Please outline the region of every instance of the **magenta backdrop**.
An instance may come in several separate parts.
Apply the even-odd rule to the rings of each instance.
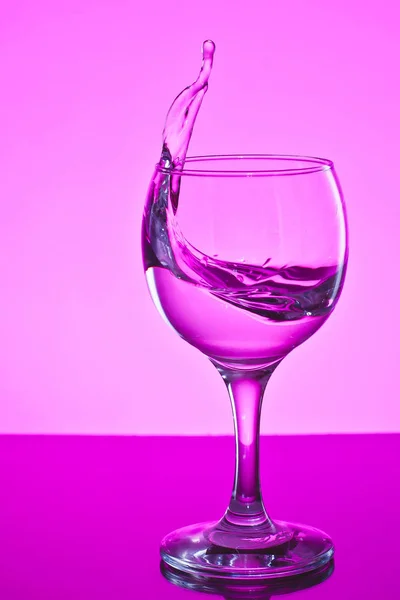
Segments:
[[[264,432],[327,432],[392,431],[400,429],[400,407],[397,390],[399,320],[395,303],[400,290],[394,265],[400,254],[398,233],[400,189],[398,159],[400,87],[400,10],[397,1],[313,0],[279,2],[208,0],[202,2],[138,0],[21,0],[0,8],[0,131],[1,135],[0,306],[0,432],[221,433],[232,432],[229,403],[222,380],[206,359],[167,328],[152,305],[145,286],[140,257],[140,221],[147,185],[160,150],[161,132],[167,108],[178,91],[198,74],[202,39],[212,38],[217,46],[214,71],[189,153],[238,152],[309,153],[334,158],[347,200],[351,237],[351,254],[345,291],[333,316],[319,332],[284,361],[270,382],[263,417]]]

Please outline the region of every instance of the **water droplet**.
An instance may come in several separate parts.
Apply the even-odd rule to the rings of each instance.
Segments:
[[[203,55],[206,60],[207,58],[212,58],[215,51],[215,43],[211,40],[207,40],[203,42]]]
[[[308,316],[312,316],[312,312],[306,311],[306,315]]]
[[[238,282],[239,280],[242,284],[244,281],[244,277],[241,275],[237,275]]]
[[[201,263],[205,266],[209,265],[208,264],[208,257],[205,257],[205,256],[201,258]]]

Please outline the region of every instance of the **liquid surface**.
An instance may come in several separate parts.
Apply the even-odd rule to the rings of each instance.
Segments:
[[[331,309],[333,288],[338,280],[337,276],[328,272],[310,273],[306,268],[296,267],[296,273],[279,270],[263,283],[244,284],[240,283],[235,287],[231,286],[223,290],[177,277],[168,269],[161,267],[151,267],[146,274],[151,292],[162,315],[183,338],[210,357],[228,367],[237,365],[264,366],[281,358],[313,334],[325,321]],[[285,279],[289,274],[291,279]]]

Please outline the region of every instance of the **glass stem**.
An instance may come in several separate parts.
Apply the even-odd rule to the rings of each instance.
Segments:
[[[234,484],[231,500],[223,521],[232,526],[259,526],[265,529],[273,528],[273,525],[265,510],[262,498],[259,470],[259,449],[260,421],[262,404],[265,388],[277,364],[275,364],[262,372],[244,373],[222,372],[231,400],[234,421],[236,444],[236,464]]]

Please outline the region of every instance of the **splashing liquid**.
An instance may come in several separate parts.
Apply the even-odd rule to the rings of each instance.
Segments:
[[[203,254],[189,243],[180,231],[176,216],[179,202],[180,180],[196,118],[207,89],[213,62],[215,46],[211,40],[203,43],[203,63],[197,80],[178,95],[169,110],[164,128],[162,154],[149,189],[144,215],[142,240],[144,263],[148,284],[155,304],[168,323],[187,341],[224,367],[260,368],[278,360],[313,334],[327,318],[340,294],[342,282],[342,269],[335,267],[272,266],[270,258],[261,266],[225,261]]]
[[[182,169],[185,161],[196,118],[205,94],[208,88],[208,82],[212,69],[215,46],[213,42],[209,40],[204,42],[203,47],[203,63],[198,78],[194,83],[183,90],[175,99],[168,112],[163,133],[163,148],[160,163],[160,165],[166,168],[172,167],[176,169]]]

